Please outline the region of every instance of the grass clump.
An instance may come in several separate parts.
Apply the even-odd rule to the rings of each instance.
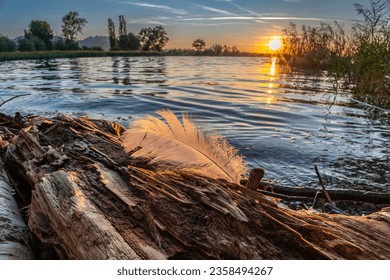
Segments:
[[[76,51],[47,51],[25,52],[8,52],[0,53],[0,61],[19,60],[24,60],[47,59],[70,58],[95,57],[111,57],[120,56],[124,57],[129,56],[153,56],[160,55],[160,53],[147,51],[149,52],[136,51],[132,52],[126,51],[109,51],[89,50],[85,51],[80,50]]]

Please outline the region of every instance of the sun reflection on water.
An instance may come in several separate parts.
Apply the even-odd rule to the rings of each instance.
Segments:
[[[271,66],[269,71],[269,75],[273,77],[277,74],[276,64],[277,60],[277,57],[273,57],[271,61]]]
[[[268,105],[269,105],[275,102],[276,100],[275,96],[273,95],[274,93],[274,89],[276,86],[274,83],[275,77],[277,73],[277,57],[273,57],[271,60],[271,64],[269,70],[269,81],[268,88],[269,88],[267,92],[270,96],[267,97],[266,101]]]

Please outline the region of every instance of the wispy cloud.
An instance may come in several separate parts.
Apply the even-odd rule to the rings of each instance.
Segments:
[[[164,26],[169,25],[166,23],[158,20],[148,19],[134,19],[136,20],[131,20],[126,22],[132,24],[153,25],[160,25]]]
[[[258,16],[258,13],[255,12],[251,10],[247,9],[243,7],[238,4],[234,3],[231,3],[231,5],[232,5],[242,11],[243,11],[252,15],[254,15]]]
[[[142,2],[123,2],[123,3],[135,6],[139,6],[140,7],[157,9],[164,10],[175,14],[182,15],[188,14],[188,11],[181,9],[179,9],[164,5],[159,5]]]
[[[137,24],[156,25],[160,25],[164,26],[168,25],[167,21],[168,22],[172,20],[172,17],[171,17],[159,16],[161,17],[145,18],[136,18],[129,20],[127,20],[127,23],[133,24]]]
[[[232,23],[230,22],[225,22],[211,23],[193,22],[182,22],[182,24],[184,24],[188,26],[195,26],[206,27],[223,26],[227,26],[225,25],[231,26]],[[235,23],[235,26],[240,25],[245,25],[245,23]]]
[[[177,20],[182,21],[205,21],[210,20],[210,21],[231,20],[253,20],[257,21],[270,20],[287,20],[308,21],[332,21],[329,19],[310,17],[300,17],[278,16],[227,16],[225,17],[202,17],[182,18]]]
[[[233,15],[234,14],[228,11],[215,8],[207,6],[201,5],[199,5],[199,7],[205,10],[221,14],[229,15]]]
[[[209,21],[207,20],[213,21],[232,20],[251,20],[255,19],[254,17],[242,16],[227,16],[225,17],[201,17],[183,18],[177,20],[182,21]]]

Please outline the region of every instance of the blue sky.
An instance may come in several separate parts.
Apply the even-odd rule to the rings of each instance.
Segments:
[[[123,14],[127,21],[127,28],[129,32],[137,33],[141,28],[160,24],[164,26],[170,38],[168,48],[179,47],[190,48],[193,41],[198,38],[204,39],[207,45],[218,43],[237,46],[241,50],[255,51],[271,36],[281,35],[281,29],[291,22],[314,25],[321,21],[327,21],[338,20],[348,27],[358,18],[354,10],[353,3],[360,3],[368,7],[369,0],[197,0],[166,0],[162,1],[154,0],[64,0],[60,1],[52,0],[0,0],[0,33],[12,38],[22,34],[31,20],[38,19],[45,20],[49,22],[55,34],[60,35],[61,17],[70,11],[76,11],[89,21],[80,38],[98,35],[107,35],[107,19],[112,18],[116,23],[119,15]]]

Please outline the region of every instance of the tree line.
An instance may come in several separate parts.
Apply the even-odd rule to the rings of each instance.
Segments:
[[[108,29],[110,45],[110,50],[131,50],[154,51],[162,51],[165,46],[169,40],[166,32],[162,26],[160,25],[153,27],[146,28],[142,28],[137,35],[133,34],[135,33],[127,32],[126,21],[123,15],[119,15],[119,22],[118,35],[116,35],[115,23],[110,17],[108,20]]]
[[[198,52],[202,51],[207,55],[212,55],[231,54],[237,54],[240,52],[236,46],[232,46],[232,47],[225,45],[217,44],[213,44],[210,48],[206,48],[206,44],[204,40],[202,39],[197,39],[192,43],[192,47]]]
[[[79,47],[76,41],[77,35],[82,33],[82,29],[89,22],[84,18],[80,17],[78,13],[74,11],[71,11],[62,18],[62,24],[61,29],[63,37],[54,38],[53,31],[48,22],[43,20],[32,20],[27,28],[24,32],[24,37],[18,40],[18,44],[4,36],[0,36],[0,52],[10,52],[18,50],[21,51],[37,51],[60,50],[78,50]]]
[[[17,44],[7,37],[0,35],[0,52],[26,51],[43,51],[58,50],[62,51],[73,50],[87,50],[91,49],[84,46],[80,48],[77,42],[77,36],[82,33],[83,27],[89,22],[84,18],[80,17],[77,12],[71,11],[62,18],[62,27],[61,25],[62,37],[54,38],[53,31],[48,22],[41,20],[32,20],[27,28],[24,32],[24,37],[18,40]],[[168,42],[169,38],[163,26],[159,25],[153,27],[143,28],[136,34],[127,31],[127,24],[124,15],[119,15],[119,26],[117,31],[114,22],[111,18],[108,18],[108,31],[110,47],[110,51],[129,51],[133,50],[150,51],[162,51]],[[195,53],[190,49],[176,49],[169,51],[172,53],[197,54],[211,55],[235,55],[241,53],[236,46],[229,46],[218,44],[214,44],[207,49],[204,39],[196,39],[191,46],[197,51]],[[101,47],[93,47],[92,50],[101,50]]]
[[[61,25],[62,37],[54,38],[53,31],[48,22],[41,20],[32,20],[27,28],[24,32],[24,37],[18,40],[17,44],[12,40],[7,37],[0,34],[0,52],[27,51],[42,51],[59,50],[63,51],[70,50],[90,49],[84,46],[80,48],[77,42],[77,35],[82,33],[83,27],[89,22],[84,18],[80,17],[77,12],[71,11],[62,18],[62,27]],[[165,30],[161,25],[147,28],[142,28],[137,35],[127,32],[127,28],[126,21],[123,15],[119,15],[119,22],[118,35],[116,35],[115,23],[112,19],[108,18],[108,29],[110,45],[111,50],[131,50],[154,51],[162,51],[169,39]],[[94,50],[101,50],[101,47],[93,47]]]

